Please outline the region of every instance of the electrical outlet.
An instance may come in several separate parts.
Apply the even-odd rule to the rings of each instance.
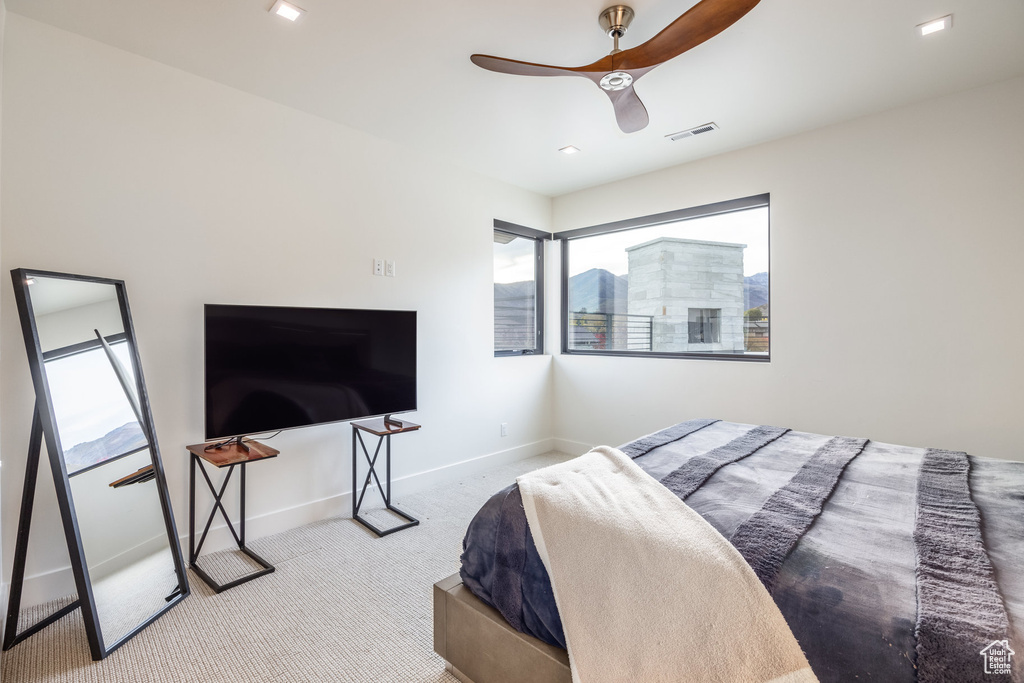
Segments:
[[[373,264],[373,274],[377,276],[384,276],[384,259],[374,259]]]
[[[395,277],[395,260],[387,260],[385,263],[385,276],[390,277]]]
[[[508,424],[506,423],[501,423],[500,426],[500,433],[501,437],[507,437],[508,435]]]

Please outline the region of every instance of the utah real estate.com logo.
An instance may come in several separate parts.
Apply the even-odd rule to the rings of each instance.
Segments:
[[[1008,640],[995,640],[980,652],[984,659],[984,674],[1003,674],[1007,675],[1011,674],[1012,665],[1011,660],[1015,652],[1010,648]]]

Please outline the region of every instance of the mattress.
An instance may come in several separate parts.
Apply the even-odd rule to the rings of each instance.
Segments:
[[[736,547],[766,585],[821,681],[1024,681],[1021,660],[1012,649],[1024,644],[1024,463],[988,459],[965,454],[799,432],[783,428],[693,419],[621,446],[646,473],[666,485]],[[548,576],[534,546],[515,484],[495,494],[481,509],[467,530],[460,574],[464,584],[518,630],[564,648],[565,640]]]

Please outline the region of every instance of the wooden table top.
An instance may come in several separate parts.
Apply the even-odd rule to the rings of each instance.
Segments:
[[[250,448],[249,452],[245,452],[234,441],[217,449],[204,450],[210,444],[202,443],[187,446],[187,450],[217,467],[224,467],[237,464],[262,460],[278,456],[280,451],[253,440],[248,440],[244,443]]]
[[[351,423],[354,428],[363,430],[378,436],[382,436],[404,432],[419,430],[421,426],[406,420],[392,419],[390,423],[386,423],[383,417],[359,421],[355,421]]]

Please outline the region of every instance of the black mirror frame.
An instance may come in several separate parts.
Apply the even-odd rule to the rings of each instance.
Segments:
[[[92,658],[97,661],[103,659],[188,596],[190,592],[185,567],[170,503],[166,480],[155,432],[124,281],[64,273],[19,268],[11,271],[15,295],[26,347],[36,398],[33,431],[41,427],[47,450],[78,595],[78,605],[82,611]],[[178,590],[159,610],[112,644],[107,644],[103,638],[71,491],[71,485],[63,457],[48,385],[43,370],[43,354],[28,289],[28,281],[36,277],[53,278],[114,285],[136,378],[136,386],[143,422],[142,429],[149,442],[157,488],[169,543],[178,581]],[[24,555],[28,541],[27,524],[23,535],[19,524],[16,558]],[[51,622],[47,619],[24,633],[24,638]],[[12,609],[16,611],[19,605],[14,604],[15,588],[11,585]],[[31,449],[37,447],[38,436],[33,433]],[[32,476],[34,484],[34,473],[26,472],[26,483]]]

